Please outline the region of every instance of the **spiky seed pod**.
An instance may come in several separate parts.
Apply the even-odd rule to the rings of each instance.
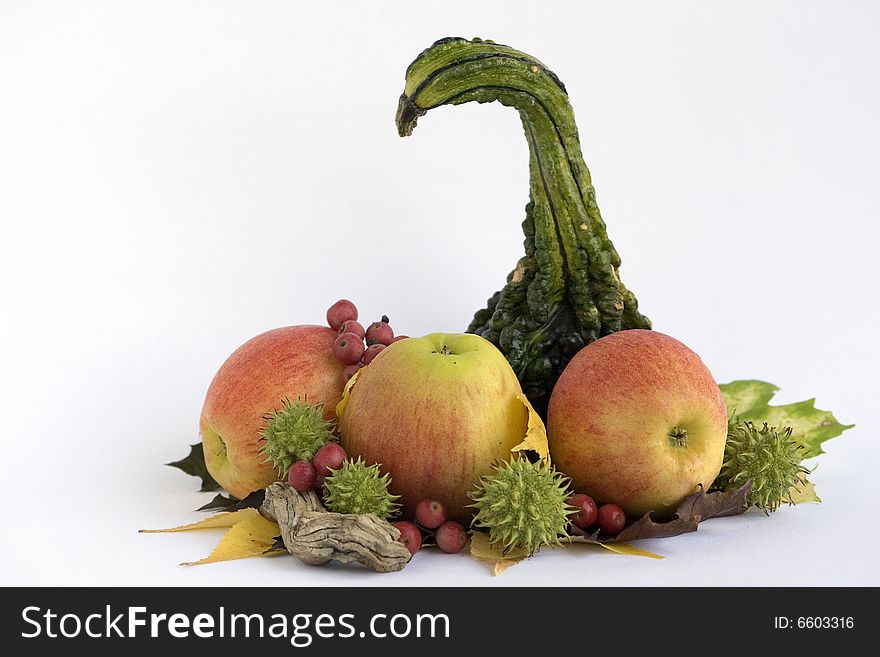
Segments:
[[[792,429],[788,427],[778,430],[765,424],[759,430],[752,422],[740,420],[735,416],[730,419],[723,465],[713,487],[725,491],[734,490],[752,479],[752,486],[747,498],[748,503],[757,507],[767,514],[776,510],[782,502],[790,501],[790,492],[793,487],[806,483],[805,475],[811,471],[800,464],[806,456],[803,446],[791,438]]]
[[[324,501],[329,510],[339,513],[350,513],[355,514],[372,513],[384,520],[394,514],[399,506],[396,502],[399,496],[391,494],[388,489],[390,479],[388,474],[381,475],[378,465],[367,466],[359,456],[355,462],[347,458],[338,470],[334,470],[324,481]]]
[[[533,463],[526,458],[516,457],[509,461],[495,465],[492,473],[481,477],[475,490],[470,493],[476,513],[472,521],[472,526],[488,529],[490,542],[503,545],[505,552],[523,549],[529,556],[544,545],[560,543],[560,538],[567,538],[568,515],[574,510],[567,503],[569,478],[558,472],[544,459]]]
[[[323,404],[313,404],[299,400],[293,402],[285,398],[280,410],[274,410],[263,418],[265,423],[260,433],[263,443],[260,450],[266,457],[266,461],[272,463],[280,476],[284,476],[294,461],[301,460],[310,460],[321,446],[333,440],[334,423],[323,418]]]

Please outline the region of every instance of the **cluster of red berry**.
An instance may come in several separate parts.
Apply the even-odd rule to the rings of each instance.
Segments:
[[[346,382],[362,367],[368,364],[389,344],[409,337],[404,335],[395,336],[386,316],[364,328],[358,321],[358,309],[352,302],[346,299],[342,299],[331,305],[326,314],[328,325],[339,332],[339,336],[334,343],[333,350],[335,357],[346,366],[343,372],[343,380]]]
[[[616,504],[611,503],[598,506],[591,496],[579,493],[569,498],[568,504],[576,509],[569,517],[570,521],[579,528],[586,530],[596,524],[601,533],[615,535],[622,531],[626,524],[626,515],[622,508]]]
[[[431,500],[423,500],[416,506],[414,522],[406,521],[399,521],[392,523],[400,532],[399,541],[405,545],[413,555],[421,548],[423,540],[422,529],[433,535],[437,546],[446,553],[456,553],[461,551],[467,543],[467,532],[461,524],[446,518],[446,509],[442,503]],[[346,451],[337,443],[328,443],[319,448],[312,460],[298,460],[291,465],[288,474],[288,482],[292,488],[300,492],[316,491],[320,493],[324,478],[341,467],[346,457]]]
[[[460,552],[465,546],[468,540],[467,531],[460,523],[448,519],[445,507],[442,503],[435,500],[422,499],[416,506],[414,522],[406,521],[399,521],[392,523],[400,532],[399,541],[403,543],[413,555],[421,548],[423,540],[423,529],[429,535],[433,534],[437,547],[444,552],[452,554]]]
[[[340,469],[346,457],[346,451],[337,443],[327,443],[318,449],[311,461],[307,460],[299,460],[291,464],[288,474],[288,482],[292,488],[300,492],[307,492],[313,490],[320,492],[323,487],[324,478],[330,475],[331,471]]]

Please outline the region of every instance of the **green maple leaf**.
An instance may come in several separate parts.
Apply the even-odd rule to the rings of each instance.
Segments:
[[[830,411],[821,410],[815,407],[815,398],[786,405],[769,405],[779,388],[771,383],[755,380],[738,380],[720,386],[729,412],[734,413],[742,420],[750,421],[759,426],[765,422],[770,426],[779,428],[792,427],[791,437],[803,445],[808,450],[807,457],[816,456],[823,453],[822,445],[825,441],[838,436],[855,425],[842,425]]]

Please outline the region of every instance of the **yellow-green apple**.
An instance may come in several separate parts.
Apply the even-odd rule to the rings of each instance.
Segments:
[[[258,335],[239,347],[222,365],[209,386],[200,419],[200,429],[207,469],[217,482],[233,495],[242,498],[251,492],[266,487],[278,478],[278,474],[260,450],[261,445],[260,432],[265,414],[280,408],[285,398],[323,404],[326,419],[335,419],[335,407],[342,395],[342,364],[333,356],[333,344],[339,333],[327,327],[303,325],[278,328]]]
[[[671,511],[701,484],[706,489],[712,484],[722,465],[727,433],[727,410],[718,386],[699,356],[679,341],[656,331],[634,329],[616,332],[591,343],[576,354],[557,381],[549,403],[547,429],[551,456],[557,468],[571,477],[575,491],[587,493],[603,503],[615,503],[635,517],[651,510],[663,516]]]
[[[379,463],[382,471],[391,477],[390,491],[400,496],[405,517],[412,517],[416,505],[423,499],[438,500],[446,506],[449,517],[462,520],[470,515],[468,494],[480,475],[489,473],[493,461],[511,458],[511,449],[524,439],[528,424],[528,410],[517,397],[521,390],[517,377],[500,351],[484,338],[470,334],[432,334],[421,338],[410,338],[390,344],[362,369],[352,388],[340,419],[341,443],[351,457],[361,456],[369,463]]]

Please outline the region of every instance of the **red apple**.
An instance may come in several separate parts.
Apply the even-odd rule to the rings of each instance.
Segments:
[[[341,443],[351,458],[361,457],[369,463],[380,463],[382,471],[391,477],[390,491],[401,496],[404,517],[412,517],[419,501],[427,497],[445,504],[449,518],[464,519],[470,515],[468,494],[480,475],[490,472],[492,461],[511,458],[511,449],[523,440],[527,429],[528,412],[517,396],[522,389],[510,365],[498,349],[484,338],[469,334],[433,334],[420,338],[411,338],[389,344],[357,377],[340,418]]]
[[[604,503],[613,501],[634,517],[652,510],[662,515],[674,510],[681,500],[701,485],[708,489],[719,472],[723,458],[727,433],[727,411],[719,387],[697,354],[676,339],[652,330],[627,330],[611,334],[586,346],[572,359],[557,382],[549,402],[547,430],[551,456],[557,468],[572,478],[572,487]]]
[[[238,348],[223,364],[209,386],[200,419],[200,428],[207,469],[217,482],[236,497],[243,498],[249,493],[267,486],[278,478],[278,474],[260,451],[260,430],[264,424],[263,416],[274,409],[280,409],[283,399],[303,399],[313,403],[322,403],[326,419],[335,419],[335,406],[341,398],[343,365],[333,356],[333,344],[338,335],[332,328],[317,326],[291,326],[271,330],[255,337]]]

